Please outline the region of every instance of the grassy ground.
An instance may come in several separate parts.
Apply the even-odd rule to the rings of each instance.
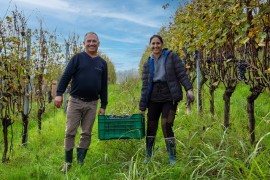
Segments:
[[[174,128],[177,141],[177,162],[175,166],[170,167],[163,137],[160,128],[156,140],[155,152],[151,162],[146,165],[143,162],[145,155],[145,140],[129,139],[131,140],[114,140],[102,141],[98,139],[97,121],[93,130],[92,143],[89,150],[83,167],[77,165],[75,159],[71,170],[66,174],[62,174],[59,170],[63,164],[64,155],[63,144],[65,125],[65,115],[62,109],[55,109],[51,103],[48,107],[43,119],[43,130],[39,134],[37,128],[37,123],[32,114],[30,125],[29,137],[27,146],[20,146],[21,125],[18,121],[13,126],[14,135],[13,138],[13,150],[10,156],[10,161],[0,165],[0,179],[122,179],[241,179],[270,179],[269,163],[270,155],[269,153],[270,145],[269,129],[270,115],[269,93],[261,94],[255,103],[256,127],[256,143],[253,147],[249,142],[248,125],[248,117],[246,111],[246,97],[249,93],[249,88],[243,85],[237,88],[231,99],[230,129],[223,130],[223,111],[224,103],[222,99],[224,89],[220,88],[215,92],[216,98],[215,106],[216,108],[216,114],[213,119],[209,114],[209,103],[207,90],[203,91],[204,102],[203,105],[204,114],[198,115],[197,110],[196,103],[194,104],[190,115],[185,114],[185,101],[181,102],[178,107],[178,111],[175,122]],[[140,85],[135,81],[131,81],[120,85],[111,85],[109,88],[109,104],[106,113],[118,115],[138,113],[138,104],[140,93]],[[0,136],[0,157],[3,150],[2,133]]]

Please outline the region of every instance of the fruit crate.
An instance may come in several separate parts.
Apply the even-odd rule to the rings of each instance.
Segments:
[[[141,114],[134,114],[130,116],[124,115],[126,116],[108,115],[98,115],[98,137],[100,140],[121,139],[142,139],[145,135],[145,125],[144,116]]]

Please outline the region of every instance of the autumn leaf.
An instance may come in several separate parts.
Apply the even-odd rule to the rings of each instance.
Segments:
[[[246,44],[250,39],[251,38],[247,37],[239,42],[242,44]]]
[[[266,43],[262,42],[258,44],[258,46],[263,47],[266,45],[264,44]]]
[[[270,74],[270,68],[266,69],[268,70],[265,70],[266,73]]]
[[[212,83],[212,86],[216,87],[216,85],[217,87],[219,82],[217,80],[216,82]]]

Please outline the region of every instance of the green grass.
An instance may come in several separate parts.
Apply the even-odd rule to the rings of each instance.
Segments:
[[[13,150],[10,154],[10,161],[0,165],[0,175],[1,179],[76,179],[84,180],[93,179],[115,179],[119,180],[130,179],[270,179],[269,165],[270,161],[270,138],[269,129],[270,115],[269,92],[262,93],[255,102],[256,130],[256,143],[253,147],[250,143],[248,128],[249,123],[246,111],[246,96],[250,94],[248,86],[240,85],[233,94],[231,98],[230,129],[224,130],[223,126],[223,111],[224,103],[222,99],[224,88],[219,88],[215,93],[215,107],[216,113],[214,118],[211,118],[209,111],[209,94],[206,89],[202,92],[204,97],[203,108],[203,114],[199,115],[197,112],[196,102],[192,107],[191,115],[187,115],[185,111],[185,102],[183,101],[179,104],[174,126],[175,134],[177,141],[177,162],[175,166],[170,167],[161,128],[159,128],[157,136],[154,154],[151,162],[147,165],[143,163],[145,155],[145,140],[129,139],[131,140],[112,140],[102,141],[98,140],[97,120],[94,126],[91,145],[86,157],[83,168],[76,164],[75,157],[72,169],[66,174],[62,174],[59,170],[63,164],[64,156],[63,144],[64,140],[65,124],[65,115],[62,109],[54,109],[53,104],[49,104],[43,117],[42,131],[38,134],[37,123],[35,115],[31,115],[29,137],[27,146],[21,146],[21,131],[22,127],[20,122],[16,121],[13,126],[14,135]],[[105,113],[119,115],[138,113],[138,103],[140,96],[140,83],[134,80],[118,85],[109,85],[109,104]],[[3,148],[3,135],[1,132],[0,137],[0,156],[2,156]]]

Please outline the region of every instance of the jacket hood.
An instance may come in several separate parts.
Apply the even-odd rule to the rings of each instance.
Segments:
[[[166,60],[168,55],[173,51],[166,49],[168,48],[164,48],[162,51],[162,55],[164,58],[164,64]]]

